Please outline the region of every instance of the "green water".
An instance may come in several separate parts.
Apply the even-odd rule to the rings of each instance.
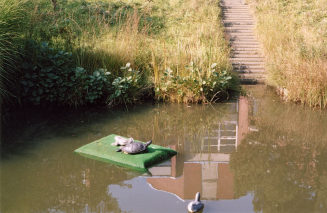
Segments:
[[[280,102],[273,92],[263,87],[248,87],[249,97],[241,97],[239,101],[210,105],[145,104],[125,109],[90,109],[77,112],[60,111],[51,114],[38,111],[24,111],[17,120],[8,122],[9,127],[4,134],[6,141],[2,141],[1,160],[1,213],[48,212],[54,213],[68,212],[134,212],[138,213],[167,212],[187,212],[186,207],[197,191],[201,192],[201,196],[205,205],[204,212],[327,212],[327,111],[314,111],[298,105]],[[177,150],[179,154],[170,160],[149,169],[153,176],[143,174],[127,169],[85,158],[73,153],[74,149],[112,133],[131,137],[144,141],[152,139],[154,144],[171,147]]]

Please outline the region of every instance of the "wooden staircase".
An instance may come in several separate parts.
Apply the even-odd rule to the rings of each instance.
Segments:
[[[242,84],[250,84],[265,83],[265,76],[264,59],[260,45],[254,33],[255,22],[250,12],[250,7],[243,2],[246,0],[221,0],[221,4],[223,15],[223,23],[225,27],[225,33],[231,45],[232,50],[230,58],[233,66],[233,70],[238,73]]]

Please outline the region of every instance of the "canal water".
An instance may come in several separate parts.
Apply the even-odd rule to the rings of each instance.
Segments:
[[[203,212],[241,212],[297,212],[327,212],[327,111],[312,110],[295,104],[281,102],[272,91],[264,86],[247,87],[248,95],[227,103],[208,105],[158,104],[144,104],[124,109],[94,109],[77,112],[59,112],[55,114],[25,113],[17,124],[12,126],[1,151],[1,213],[37,213],[41,212],[60,213],[131,212],[135,213],[186,212],[187,203],[194,198],[196,192],[200,192],[205,207]],[[144,141],[152,139],[153,143],[177,150],[178,155],[169,160],[149,169],[151,175],[85,158],[73,153],[76,148],[113,133]]]

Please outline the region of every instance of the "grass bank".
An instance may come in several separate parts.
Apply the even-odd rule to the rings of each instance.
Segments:
[[[122,104],[132,103],[146,96],[153,96],[159,100],[174,102],[203,102],[216,101],[228,98],[230,94],[238,90],[236,77],[231,74],[231,66],[228,60],[229,51],[228,46],[223,37],[223,32],[219,17],[220,11],[217,0],[188,0],[184,1],[172,0],[167,1],[157,0],[152,1],[138,0],[133,2],[125,0],[58,0],[54,1],[42,0],[31,1],[26,0],[23,9],[29,12],[24,24],[24,31],[19,35],[22,41],[20,57],[16,58],[17,71],[15,78],[19,83],[17,88],[9,88],[23,102],[29,102],[35,104],[43,104],[56,103],[64,105],[83,105],[88,103],[105,102],[109,104]]]
[[[259,37],[263,44],[267,62],[268,78],[269,83],[282,90],[287,99],[298,102],[304,103],[313,107],[327,108],[327,18],[326,14],[327,8],[327,0],[310,1],[294,0],[285,1],[273,0],[247,0],[255,11],[257,19],[257,29]]]

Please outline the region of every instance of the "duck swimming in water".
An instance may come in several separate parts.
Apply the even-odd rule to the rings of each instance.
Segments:
[[[193,212],[199,212],[204,208],[204,204],[200,201],[200,192],[197,192],[195,198],[195,200],[189,203],[187,208],[189,212],[195,213]]]
[[[124,146],[126,145],[134,142],[134,139],[132,138],[126,138],[119,136],[115,136],[115,142],[111,144],[113,145],[116,146]]]

